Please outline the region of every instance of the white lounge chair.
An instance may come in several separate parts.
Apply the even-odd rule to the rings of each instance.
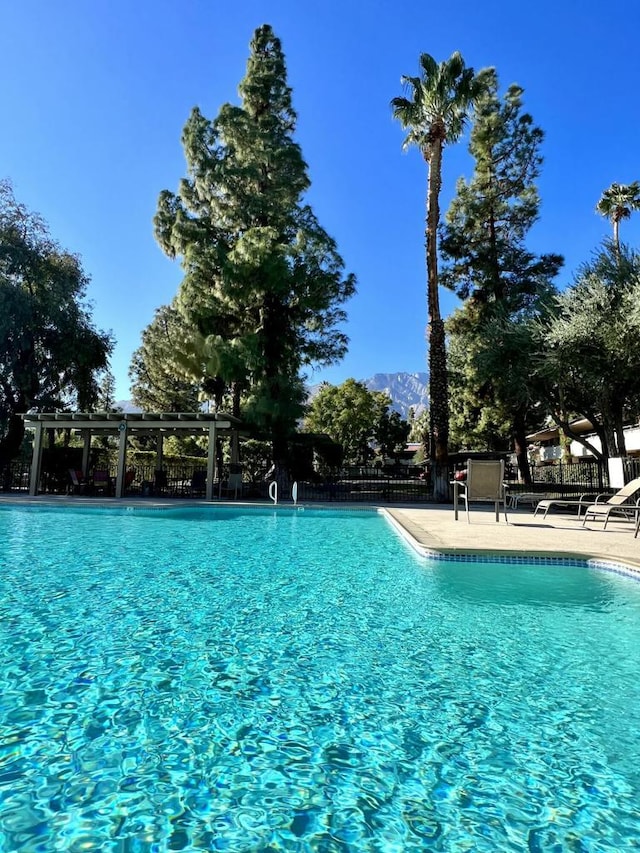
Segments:
[[[578,518],[580,518],[582,510],[587,508],[592,502],[609,495],[592,492],[593,493],[584,493],[579,496],[579,499],[572,498],[568,499],[557,498],[543,499],[538,502],[534,510],[534,518],[539,512],[544,509],[544,514],[543,519],[547,516],[549,509],[554,506],[561,506],[571,508],[577,507],[578,511]]]
[[[606,501],[597,501],[586,508],[585,515],[583,521],[584,527],[588,518],[595,520],[601,519],[604,521],[603,529],[605,529],[611,513],[620,513],[628,517],[638,513],[638,503],[634,503],[633,499],[640,490],[640,478],[635,478],[628,483],[621,489],[612,496],[608,497]]]
[[[454,488],[454,506],[455,520],[458,520],[458,502],[460,498],[465,502],[467,520],[470,524],[469,507],[469,501],[489,501],[495,504],[496,521],[499,521],[499,506],[502,502],[506,521],[508,522],[506,504],[506,486],[504,482],[504,460],[474,460],[468,459],[466,468],[467,472],[466,480],[462,481],[456,480],[452,481]]]

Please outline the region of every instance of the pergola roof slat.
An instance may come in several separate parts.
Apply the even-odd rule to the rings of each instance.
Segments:
[[[74,428],[86,424],[89,428],[99,423],[117,428],[121,422],[131,426],[149,427],[153,430],[163,429],[171,424],[181,429],[186,429],[191,425],[195,428],[203,428],[214,421],[219,428],[241,427],[241,420],[224,412],[212,413],[142,413],[96,412],[85,413],[73,412],[61,412],[39,413],[26,413],[21,415],[26,424],[37,422],[59,426],[61,422],[73,424]]]

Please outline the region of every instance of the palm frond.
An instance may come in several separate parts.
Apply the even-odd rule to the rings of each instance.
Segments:
[[[420,65],[423,72],[423,78],[428,80],[436,77],[439,70],[439,66],[435,59],[429,53],[423,53],[420,57]]]

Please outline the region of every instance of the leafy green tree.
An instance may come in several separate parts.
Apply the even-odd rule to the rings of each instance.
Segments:
[[[111,335],[97,330],[93,325],[85,298],[88,280],[77,257],[63,250],[51,237],[44,221],[16,200],[9,182],[0,183],[0,469],[17,455],[24,435],[24,424],[20,414],[31,410],[50,411],[73,406],[88,410],[97,397],[97,373],[106,368],[113,343]]]
[[[483,86],[482,77],[466,66],[460,52],[454,52],[450,58],[438,64],[428,53],[420,56],[421,73],[419,77],[402,77],[402,83],[409,90],[410,98],[396,97],[391,101],[394,115],[409,132],[403,146],[417,145],[428,166],[426,233],[428,340],[429,349],[430,449],[435,499],[448,500],[448,455],[449,405],[444,321],[441,316],[438,290],[437,235],[440,218],[439,200],[442,182],[442,158],[445,145],[455,143],[461,136],[468,115]]]
[[[636,413],[640,404],[640,372],[638,368],[638,341],[640,337],[640,255],[624,247],[617,248],[614,242],[606,243],[590,262],[582,266],[572,286],[557,296],[554,315],[541,326],[540,372],[550,385],[556,404],[553,414],[556,421],[563,427],[562,410],[576,412],[590,420],[601,439],[603,456],[626,456],[624,424],[628,412]]]
[[[460,179],[442,231],[441,252],[448,263],[441,280],[468,303],[449,320],[449,333],[462,337],[457,346],[459,369],[471,383],[455,401],[456,407],[466,409],[469,417],[483,419],[492,442],[500,438],[499,417],[506,417],[521,473],[527,483],[530,478],[526,439],[529,418],[535,402],[529,384],[531,349],[524,344],[531,339],[525,329],[520,336],[513,323],[525,322],[541,313],[555,291],[552,282],[563,262],[557,254],[534,255],[526,247],[525,238],[538,217],[540,203],[535,183],[540,171],[543,132],[522,109],[522,88],[512,85],[500,99],[496,72],[492,69],[484,72],[484,90],[477,100],[469,148],[475,162],[471,180]],[[467,435],[479,434],[472,423]],[[465,350],[467,366],[461,364]]]
[[[397,464],[398,456],[404,449],[406,445],[410,431],[410,427],[407,421],[405,421],[397,411],[385,411],[381,416],[375,434],[375,438],[383,457],[392,457]]]
[[[329,365],[345,355],[347,340],[339,325],[346,319],[341,305],[355,292],[354,276],[343,274],[343,263],[333,242],[302,198],[309,186],[306,166],[294,137],[296,122],[281,44],[267,24],[255,30],[246,75],[240,85],[241,106],[225,104],[212,122],[194,108],[182,136],[188,170],[177,195],[164,191],[160,196],[154,229],[159,244],[170,257],[180,256],[185,275],[175,304],[187,326],[202,343],[207,379],[239,389],[246,401],[243,414],[270,435],[275,463],[284,469],[288,441],[303,410],[305,394],[301,373],[307,365]]]
[[[349,464],[365,464],[372,455],[372,444],[376,440],[382,419],[387,413],[391,400],[387,395],[381,392],[371,391],[362,383],[350,378],[338,387],[324,382],[311,402],[304,423],[305,430],[316,433],[323,433],[342,446],[344,453],[344,461]]]
[[[596,211],[611,222],[613,227],[613,238],[616,250],[620,252],[619,227],[621,220],[630,218],[632,212],[640,210],[640,182],[638,181],[626,185],[614,183],[604,191],[596,206]]]
[[[243,444],[243,464],[244,468],[247,473],[249,480],[255,481],[264,476],[270,465],[272,449],[268,442],[263,441],[256,439],[247,439]]]
[[[134,403],[147,412],[181,412],[197,411],[199,407],[199,387],[191,377],[190,368],[180,364],[180,358],[184,360],[190,350],[187,329],[181,314],[172,306],[164,305],[157,309],[151,323],[143,332],[141,345],[133,354],[129,374],[132,381],[131,392]]]

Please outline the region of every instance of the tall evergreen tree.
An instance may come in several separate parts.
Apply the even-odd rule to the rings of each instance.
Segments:
[[[460,179],[442,231],[441,252],[448,263],[441,280],[469,303],[450,322],[450,331],[463,335],[472,366],[468,373],[477,383],[476,394],[493,397],[490,404],[510,413],[512,439],[521,472],[526,482],[530,478],[526,447],[527,417],[533,401],[526,382],[530,349],[525,346],[509,346],[519,338],[511,324],[536,315],[554,291],[552,280],[562,265],[562,258],[556,254],[535,255],[526,248],[525,238],[538,216],[540,202],[535,184],[542,162],[540,151],[544,133],[522,109],[522,88],[512,85],[501,100],[498,93],[498,80],[494,69],[485,73],[485,89],[477,101],[469,149],[476,162],[471,180]],[[486,351],[491,347],[501,350],[502,369],[496,372],[494,359]],[[484,407],[480,398],[478,409]]]
[[[280,466],[286,460],[287,441],[303,409],[305,394],[301,374],[307,364],[328,365],[344,356],[347,340],[339,325],[346,318],[341,305],[355,292],[354,276],[345,275],[335,243],[320,226],[311,208],[302,202],[310,182],[300,149],[294,138],[296,122],[281,44],[266,24],[255,31],[245,77],[239,87],[241,106],[224,104],[212,122],[194,108],[182,135],[188,170],[177,195],[164,191],[160,196],[154,231],[163,250],[171,257],[180,256],[185,274],[176,303],[187,325],[208,346],[209,378],[241,388],[248,402],[243,413],[271,435],[275,462]]]
[[[95,403],[96,411],[120,411],[116,404],[116,383],[115,378],[110,368],[107,367],[98,374],[97,380],[97,397]]]
[[[133,401],[146,412],[185,412],[196,411],[199,405],[199,387],[194,378],[196,371],[191,359],[187,366],[179,362],[188,356],[193,337],[187,330],[181,315],[174,307],[165,305],[157,309],[150,325],[143,331],[141,345],[133,354],[129,371]]]
[[[510,414],[496,399],[491,375],[486,377],[478,362],[486,348],[485,338],[477,336],[477,313],[468,302],[466,307],[455,312],[447,321],[449,385],[451,398],[450,437],[451,447],[458,451],[464,450],[485,449],[493,451],[501,451],[508,447],[511,433]]]
[[[428,53],[420,56],[421,73],[419,77],[402,77],[402,83],[408,90],[411,97],[396,97],[391,102],[394,115],[409,132],[404,143],[405,148],[414,145],[418,147],[428,166],[426,233],[428,340],[429,349],[430,453],[435,499],[447,501],[449,492],[448,477],[448,457],[449,405],[444,321],[441,316],[438,290],[437,235],[440,218],[439,201],[442,179],[442,158],[445,145],[455,143],[461,136],[467,116],[482,88],[482,78],[466,67],[460,52],[454,52],[449,59],[438,64]]]

